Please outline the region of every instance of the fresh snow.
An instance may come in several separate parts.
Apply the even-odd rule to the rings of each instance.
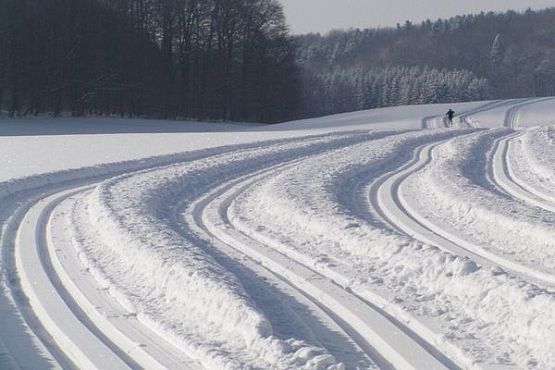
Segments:
[[[257,369],[475,369],[555,369],[555,98],[543,98],[375,109],[273,125],[235,124],[119,119],[0,119],[0,203],[1,235],[0,368],[36,369],[40,368]],[[444,114],[451,106],[457,113],[452,128],[446,128]]]

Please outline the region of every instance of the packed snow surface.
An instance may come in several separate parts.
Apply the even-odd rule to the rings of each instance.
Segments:
[[[542,98],[455,104],[386,108],[273,125],[189,123],[111,119],[0,119],[0,213],[1,230],[0,368],[30,369],[61,368],[236,369],[555,369],[555,98]],[[443,114],[451,107],[458,113],[450,127]]]

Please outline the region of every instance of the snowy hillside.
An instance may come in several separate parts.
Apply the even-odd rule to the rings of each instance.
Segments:
[[[45,119],[0,120],[0,219],[1,224],[0,368],[168,369],[555,369],[555,97],[377,109],[268,126],[97,119]],[[449,107],[457,111],[453,127],[447,129],[443,114]]]

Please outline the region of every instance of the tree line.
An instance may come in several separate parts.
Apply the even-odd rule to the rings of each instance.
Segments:
[[[339,68],[322,71],[317,74],[307,74],[304,78],[304,114],[308,117],[327,115],[336,113],[390,106],[422,104],[445,103],[486,100],[490,95],[491,87],[486,79],[480,78],[468,71],[462,70],[440,70],[427,67],[422,68],[418,67],[401,67],[369,68],[357,67],[345,69]]]
[[[392,105],[429,103],[555,95],[555,8],[538,11],[528,10],[524,12],[486,13],[454,17],[449,19],[428,20],[416,25],[408,21],[394,28],[339,31],[333,31],[326,35],[312,34],[296,36],[297,60],[302,72],[304,108],[303,116],[310,116]]]
[[[0,0],[0,105],[12,115],[49,113],[57,115],[67,111],[76,116],[92,114],[96,115],[149,116],[168,118],[181,117],[208,120],[222,120],[274,122],[294,118],[300,109],[300,84],[294,48],[288,35],[281,5],[275,0]]]
[[[385,106],[555,95],[555,8],[539,11],[484,13],[414,24],[408,21],[393,28],[337,31],[326,34],[289,35],[279,0],[0,0],[0,109],[12,115],[35,114],[109,115],[216,120],[273,122]]]

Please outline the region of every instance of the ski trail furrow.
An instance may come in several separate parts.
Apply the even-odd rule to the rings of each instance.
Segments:
[[[72,222],[65,219],[71,212],[64,203],[74,204],[76,197],[81,197],[90,193],[92,186],[75,193],[65,194],[56,200],[57,204],[49,218],[46,232],[48,253],[54,270],[63,286],[71,296],[72,300],[102,334],[121,350],[132,358],[141,368],[150,369],[197,369],[201,366],[195,363],[180,350],[148,327],[148,323],[143,323],[135,313],[126,309],[125,302],[119,302],[109,289],[105,289],[90,271],[88,267],[84,266],[82,251],[72,244],[76,242],[69,236],[64,236],[67,222]]]
[[[13,369],[33,369],[38,368],[61,369],[63,364],[69,367],[71,363],[67,357],[57,349],[51,337],[34,315],[26,297],[23,293],[15,265],[14,246],[17,233],[26,211],[41,197],[31,196],[27,200],[19,199],[21,203],[9,211],[10,215],[6,220],[5,226],[0,234],[4,279],[4,284],[0,304],[2,311],[0,316],[2,332],[9,334],[2,336],[7,352],[5,356],[9,361],[14,363]]]
[[[20,272],[16,263],[15,241],[29,209],[36,205],[42,199],[67,189],[71,189],[104,180],[108,178],[130,172],[156,168],[174,163],[206,158],[215,154],[231,153],[239,149],[246,149],[260,147],[261,143],[230,146],[181,154],[175,154],[123,162],[29,177],[4,184],[0,191],[4,204],[13,204],[4,216],[6,223],[1,235],[2,249],[2,259],[5,264],[5,291],[6,307],[13,307],[3,313],[2,320],[6,321],[2,327],[10,333],[10,339],[5,358],[24,368],[56,368],[60,366],[68,368],[73,366],[72,362],[59,346],[28,303],[30,299],[22,287]],[[283,140],[273,140],[272,144],[283,142]],[[35,301],[37,305],[42,306],[41,302]],[[24,347],[29,349],[24,352]],[[313,135],[318,137],[323,135]]]
[[[515,105],[508,109],[505,115],[504,122],[504,126],[514,129],[518,128],[519,120],[519,111],[524,107],[553,99],[551,96],[546,98],[539,98],[527,99],[524,101]]]
[[[43,227],[53,204],[58,195],[56,194],[38,202],[27,211],[17,232],[15,247],[15,262],[22,289],[38,319],[51,336],[60,349],[74,365],[80,368],[95,369],[130,369],[132,365],[127,357],[118,355],[103,339],[92,333],[89,329],[76,315],[67,304],[64,298],[64,294],[52,279],[52,272],[45,255],[45,237]]]
[[[253,271],[251,277],[261,280],[260,287],[277,285],[314,310],[314,319],[327,322],[342,338],[333,342],[343,344],[350,341],[371,360],[380,368],[423,369],[471,367],[476,365],[450,349],[448,340],[436,338],[431,325],[414,321],[380,300],[351,288],[348,278],[332,266],[313,266],[306,255],[254,227],[250,229],[230,212],[231,205],[243,194],[249,194],[253,187],[298,165],[310,158],[371,139],[369,134],[356,134],[349,132],[340,140],[316,144],[310,149],[299,150],[306,138],[282,141],[275,146],[286,145],[285,149],[265,151],[264,144],[239,147],[197,158],[207,166],[194,173],[190,188],[180,188],[188,179],[166,183],[171,188],[163,201],[175,200],[187,190],[195,194],[177,206],[173,203],[166,205],[170,211],[184,211],[185,222],[151,211],[148,216],[159,217],[171,229],[206,241],[206,248],[213,248],[235,260],[237,265]],[[18,306],[30,327],[58,362],[52,366],[98,369],[141,368],[197,368],[198,364],[182,355],[175,342],[165,341],[163,331],[141,322],[134,311],[127,310],[82,268],[83,264],[63,229],[64,205],[86,195],[101,177],[117,181],[111,177],[115,173],[126,179],[136,176],[136,169],[146,174],[193,161],[176,156],[175,160],[166,160],[159,163],[137,161],[130,167],[114,167],[112,173],[105,171],[61,181],[26,189],[36,199],[18,208],[21,218],[15,217],[13,243],[12,258],[7,258],[7,269],[15,271],[6,282],[11,291],[21,290]],[[408,151],[405,146],[400,167],[368,185],[368,177],[352,187],[357,193],[359,184],[364,184],[369,208],[388,226],[423,242],[471,259],[484,266],[506,270],[513,281],[526,281],[543,286],[555,287],[555,276],[485,250],[476,242],[470,242],[454,230],[426,217],[403,191],[409,179],[433,162],[437,148],[450,140],[434,136],[433,142],[413,144]],[[555,200],[533,188],[515,174],[511,166],[511,144],[522,135],[515,133],[496,140],[493,152],[488,152],[488,163],[484,162],[492,183],[509,196],[550,212],[555,212]],[[513,106],[506,112],[505,123],[514,129],[518,124],[518,109],[550,98],[529,100]],[[17,362],[3,346],[0,337],[0,368]],[[475,109],[473,114],[506,105],[499,102],[491,102]],[[215,158],[223,173],[211,167]],[[312,323],[309,329],[320,330],[318,324]],[[459,118],[470,125],[464,113]],[[333,166],[326,174],[333,176]],[[141,184],[146,187],[148,175]]]
[[[428,352],[389,319],[353,294],[339,286],[332,280],[316,272],[296,259],[291,258],[256,240],[236,229],[226,216],[227,208],[234,199],[254,183],[272,175],[272,171],[257,176],[236,180],[230,184],[226,184],[205,195],[196,203],[192,213],[196,215],[193,221],[208,234],[235,249],[257,261],[270,270],[287,280],[313,299],[331,310],[336,317],[346,325],[345,332],[357,332],[359,347],[370,348],[369,354],[376,351],[388,362],[379,364],[386,367],[388,363],[399,369],[440,369],[449,367]]]
[[[395,229],[421,241],[469,258],[482,265],[492,267],[500,267],[526,280],[548,286],[555,286],[555,276],[545,272],[537,270],[490,252],[454,234],[422,216],[418,212],[403,195],[403,182],[408,178],[428,165],[433,159],[433,149],[449,141],[447,140],[439,143],[427,144],[418,149],[413,160],[398,170],[383,177],[370,186],[367,192],[370,204],[384,220],[388,224]]]
[[[90,206],[97,210],[107,211],[105,220],[117,220],[114,228],[113,223],[98,228],[100,239],[108,238],[111,244],[119,245],[118,251],[107,250],[102,252],[110,254],[110,264],[114,265],[113,253],[117,254],[118,260],[122,250],[130,250],[141,249],[149,252],[148,257],[154,260],[155,265],[158,261],[157,257],[172,253],[173,266],[191,269],[186,251],[194,250],[195,258],[202,256],[202,260],[210,261],[211,265],[205,280],[210,281],[217,278],[223,283],[232,282],[233,294],[241,306],[225,315],[241,315],[243,306],[258,317],[263,317],[252,305],[250,299],[237,280],[231,274],[227,280],[221,280],[225,269],[198,245],[191,244],[181,236],[167,229],[172,226],[166,217],[168,213],[164,206],[172,206],[173,199],[181,194],[185,196],[192,196],[205,187],[241,173],[249,173],[257,168],[264,168],[270,165],[294,159],[300,156],[313,155],[323,151],[343,147],[371,138],[387,136],[394,133],[362,134],[351,134],[336,137],[327,135],[300,140],[293,140],[287,145],[265,147],[261,145],[255,150],[234,152],[227,155],[214,156],[195,162],[176,163],[175,165],[131,173],[106,181],[100,186],[109,194],[102,198],[109,202],[123,199],[124,205],[97,202],[98,189],[92,194]],[[252,324],[246,320],[238,320],[238,331],[243,330],[241,334],[251,342],[245,342],[248,350],[267,351],[266,344],[276,343],[275,352],[284,363],[302,361],[323,363],[328,360],[326,354],[318,355],[317,349],[309,353],[308,360],[298,356],[294,349],[279,338],[268,337],[267,320],[263,318],[264,333],[255,328],[256,332],[246,331],[244,327]],[[241,361],[242,343],[234,340],[230,345],[238,349],[234,352],[223,349],[221,358],[225,361],[228,352],[236,365]],[[152,240],[157,233],[163,233],[164,240],[151,246],[145,238],[140,236],[148,232]],[[135,265],[135,261],[128,258],[129,253],[125,253],[122,257],[123,264],[121,269],[126,270]],[[137,224],[137,229],[128,229],[126,222],[120,223],[121,216],[117,211],[121,209],[128,218],[131,226]],[[213,317],[202,319],[209,323],[213,320],[220,322],[222,315],[210,315]],[[122,284],[122,291],[126,292],[132,282],[117,281]],[[191,287],[183,286],[182,291],[197,289],[198,283],[192,282]],[[227,310],[225,304],[209,303],[218,309]],[[199,308],[199,316],[204,317],[207,310],[206,306]],[[207,290],[203,289],[193,292],[207,297]],[[210,349],[209,355],[199,354],[199,356],[210,356],[213,352],[219,356],[219,352]],[[171,298],[178,292],[173,288],[169,293]],[[230,325],[226,322],[221,324],[228,331]],[[195,271],[198,271],[198,263],[199,259],[195,259]],[[152,282],[156,289],[161,289],[155,280]],[[94,213],[91,220],[99,219],[98,214]],[[134,189],[138,192],[130,196],[130,189]],[[178,334],[167,333],[179,340]],[[151,271],[144,270],[142,275],[151,274]],[[213,302],[222,299],[221,295],[214,298]],[[118,196],[119,188],[126,195]],[[163,325],[173,322],[172,316]],[[195,346],[194,351],[204,351],[205,346],[197,350]],[[213,272],[217,269],[221,273],[216,276]],[[159,276],[157,268],[153,275]],[[176,327],[182,321],[175,321]],[[106,230],[110,230],[109,234],[102,233]],[[124,238],[120,239],[113,240],[116,236]],[[206,289],[214,289],[209,284]],[[178,249],[172,246],[185,246]],[[186,275],[179,272],[178,277]],[[222,340],[221,333],[216,334]],[[181,294],[185,300],[187,295]],[[172,286],[176,283],[170,280]],[[140,307],[142,302],[136,302]],[[153,198],[150,194],[157,194]],[[260,362],[266,360],[261,357]],[[143,266],[143,269],[152,268]],[[187,326],[189,321],[184,320]],[[165,290],[165,285],[160,287]],[[146,315],[152,316],[146,311]],[[165,280],[160,283],[165,284]]]
[[[340,319],[331,308],[327,307],[304,290],[300,288],[291,281],[273,269],[269,269],[265,264],[261,264],[259,259],[217,237],[206,225],[203,219],[204,215],[203,210],[213,201],[217,193],[235,186],[250,186],[250,181],[266,177],[270,173],[293,167],[302,160],[294,161],[273,166],[223,184],[190,203],[182,202],[177,206],[174,212],[175,228],[186,237],[191,237],[191,234],[196,235],[210,245],[234,260],[241,261],[241,264],[257,274],[256,275],[270,281],[274,284],[284,285],[295,292],[320,312],[320,321],[330,320],[338,331],[342,332],[357,344],[358,348],[379,364],[381,369],[387,369],[391,366],[374,349],[367,346],[358,339],[357,333]],[[373,368],[377,365],[371,364],[368,368]],[[249,185],[245,185],[245,181],[249,181]]]
[[[276,225],[265,218],[248,220],[251,216],[247,215],[236,214],[232,211],[231,222],[234,227],[244,234],[262,244],[267,245],[296,260],[326,277],[358,297],[386,311],[384,315],[402,322],[399,326],[431,353],[445,363],[449,363],[451,368],[458,368],[453,362],[448,362],[447,355],[463,368],[470,368],[474,366],[472,361],[463,353],[453,345],[444,339],[443,334],[432,324],[408,313],[384,296],[373,291],[365,285],[360,285],[351,273],[353,268],[348,264],[344,265],[339,261],[334,260],[334,266],[319,262],[318,256],[311,256],[311,248],[306,245],[304,241],[300,241],[298,247],[302,249],[308,247],[307,253],[299,251],[291,238],[295,238],[293,229],[290,234],[273,235],[274,225],[277,229],[280,221],[289,222],[280,219]],[[327,174],[326,179],[341,167],[341,161],[336,162],[326,155],[321,166],[316,165],[320,172]],[[367,174],[383,173],[384,167],[397,166],[396,159],[387,159],[381,166],[374,164],[364,170]],[[273,178],[281,178],[281,174],[275,172],[275,176],[259,180],[252,185],[255,189],[260,184],[271,182]],[[298,171],[305,168],[303,163],[290,169],[282,169],[284,173]],[[289,177],[288,181],[301,185],[305,181]],[[319,206],[303,203],[302,208],[312,209]],[[292,218],[293,224],[297,223],[304,224],[302,219]],[[451,137],[454,133],[444,133],[437,136],[444,137]],[[293,192],[295,197],[302,195],[302,191],[297,190]],[[285,195],[281,194],[266,194],[271,197],[280,197]],[[333,205],[319,205],[330,209],[336,209]],[[356,192],[345,188],[339,186],[346,193]],[[249,194],[254,189],[250,189],[243,194]],[[345,178],[351,176],[346,174],[339,177]],[[312,181],[321,181],[317,176]],[[295,209],[287,212],[296,213]],[[334,235],[337,231],[331,228]],[[405,149],[398,152],[406,153]],[[324,220],[329,216],[324,215]],[[377,146],[383,145],[377,142]],[[383,228],[383,224],[377,227]],[[314,232],[318,232],[318,226]],[[328,242],[333,244],[333,240]],[[261,207],[265,208],[263,203]],[[260,230],[257,225],[261,226]]]
[[[476,128],[478,127],[477,123],[472,118],[473,115],[502,107],[502,106],[514,104],[516,102],[521,101],[521,99],[508,100],[510,101],[503,100],[499,100],[488,103],[469,111],[463,113],[459,116],[460,121],[466,123],[469,127]]]
[[[518,178],[513,171],[510,161],[510,157],[511,143],[515,140],[519,139],[525,132],[520,132],[497,140],[491,162],[490,167],[490,171],[493,182],[501,189],[512,196],[521,200],[550,212],[555,212],[555,199],[546,194],[541,193]]]
[[[509,104],[514,101],[498,101],[488,102],[471,109],[464,111],[453,118],[461,124],[465,124],[469,128],[477,128],[477,126],[471,118],[472,115],[490,110],[505,105]],[[447,120],[444,115],[433,115],[422,118],[422,128],[426,129],[437,128],[448,128],[449,126]],[[441,126],[435,124],[439,121],[441,121]]]
[[[30,207],[20,225],[16,243],[16,262],[24,293],[28,297],[37,319],[43,325],[58,347],[67,357],[71,363],[79,368],[96,369],[140,368],[151,369],[191,369],[200,368],[178,350],[139,322],[112,298],[94,280],[83,266],[78,255],[71,245],[53,242],[57,234],[52,231],[52,215],[62,202],[75,195],[89,191],[94,185],[74,188],[49,195]],[[57,224],[59,232],[63,226]]]

